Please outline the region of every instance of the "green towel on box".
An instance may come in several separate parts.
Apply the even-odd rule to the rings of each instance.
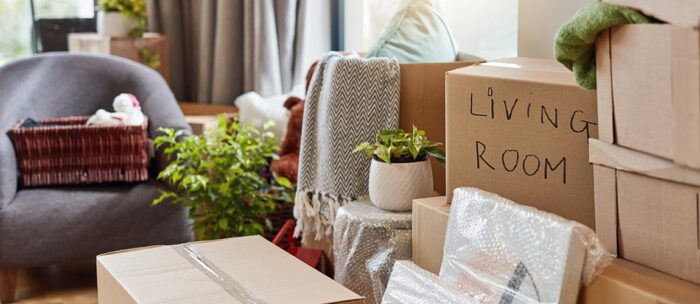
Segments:
[[[611,27],[626,24],[649,23],[650,19],[633,9],[601,2],[596,2],[590,4],[578,11],[574,17],[560,28],[556,36],[554,50],[556,59],[573,72],[577,83],[583,88],[592,90],[596,89],[595,48],[595,43],[598,33]]]

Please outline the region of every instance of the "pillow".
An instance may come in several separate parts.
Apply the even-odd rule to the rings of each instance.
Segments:
[[[455,61],[457,54],[457,47],[451,32],[441,16],[437,12],[436,7],[432,0],[404,0],[401,4],[399,10],[389,22],[384,32],[365,57],[396,57],[400,63],[421,62],[444,62]]]

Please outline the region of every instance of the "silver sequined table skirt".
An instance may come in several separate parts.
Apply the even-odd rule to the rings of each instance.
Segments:
[[[411,212],[393,212],[379,209],[367,201],[358,201],[349,203],[338,209],[333,228],[333,253],[335,264],[335,280],[355,292],[365,297],[366,303],[380,303],[394,264],[395,260],[411,260]]]

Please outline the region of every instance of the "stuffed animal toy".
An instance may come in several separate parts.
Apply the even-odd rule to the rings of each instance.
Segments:
[[[298,169],[298,162],[300,150],[302,127],[304,108],[304,101],[297,97],[291,96],[285,101],[284,105],[290,112],[285,138],[283,142],[279,154],[279,159],[272,161],[270,170],[278,176],[282,176],[287,178],[296,184]],[[306,73],[306,90],[308,95],[309,84],[316,68],[318,62],[314,62]]]
[[[134,95],[122,93],[113,99],[113,107],[116,112],[112,113],[102,109],[98,110],[95,114],[88,119],[86,125],[107,126],[132,125],[139,125],[143,124],[145,117],[141,110],[140,104]]]
[[[278,143],[282,141],[285,135],[289,116],[289,110],[283,106],[285,102],[291,96],[299,96],[303,95],[301,85],[297,89],[289,94],[275,96],[266,98],[261,96],[256,92],[249,92],[242,95],[237,98],[234,103],[238,109],[238,117],[242,125],[250,125],[261,130],[268,121],[274,121],[275,125],[270,129],[278,139]]]
[[[284,104],[285,108],[289,109],[290,115],[287,126],[287,131],[279,153],[279,159],[272,161],[270,169],[275,174],[286,178],[295,183],[297,182],[298,163],[300,148],[304,106],[304,101],[297,97],[292,96],[287,99]]]
[[[118,113],[124,113],[126,117],[125,125],[142,125],[145,119],[143,112],[142,113],[140,103],[134,95],[130,94],[123,93],[114,98],[113,105],[114,110]]]
[[[86,125],[107,126],[116,126],[123,125],[126,119],[126,115],[122,113],[111,113],[103,109],[99,109],[96,113],[89,118]]]

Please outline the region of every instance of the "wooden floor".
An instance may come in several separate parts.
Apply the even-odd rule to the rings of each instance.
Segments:
[[[18,281],[16,297],[17,303],[48,303],[52,304],[67,303],[83,304],[90,303],[97,303],[97,295],[95,266],[94,262],[86,262],[78,264],[21,270],[18,275]]]

